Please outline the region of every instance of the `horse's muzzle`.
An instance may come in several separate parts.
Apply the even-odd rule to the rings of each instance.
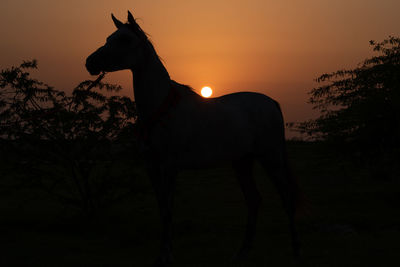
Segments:
[[[85,63],[86,68],[91,75],[96,75],[100,74],[100,72],[104,70],[104,63],[102,59],[101,53],[102,51],[102,47],[100,48],[89,56],[88,57],[86,60],[86,65]]]
[[[87,58],[86,63],[85,65],[88,72],[92,75],[98,75],[101,71],[97,63],[96,65],[93,59],[92,55]]]

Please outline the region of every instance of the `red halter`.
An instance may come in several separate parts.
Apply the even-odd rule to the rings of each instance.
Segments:
[[[170,89],[168,94],[162,103],[150,117],[149,119],[138,125],[137,131],[135,131],[135,135],[140,139],[145,140],[143,141],[148,141],[149,136],[150,132],[155,125],[159,122],[163,127],[167,127],[164,119],[168,117],[170,108],[175,107],[178,103],[181,97],[176,87],[170,85]]]

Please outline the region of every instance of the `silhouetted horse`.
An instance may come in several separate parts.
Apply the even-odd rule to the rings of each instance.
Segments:
[[[295,208],[298,187],[288,168],[285,143],[283,117],[278,103],[267,96],[258,93],[242,92],[209,99],[202,98],[187,86],[179,84],[171,80],[169,75],[144,31],[138,25],[128,10],[128,22],[124,24],[111,15],[117,30],[107,38],[107,42],[87,58],[86,66],[91,75],[127,69],[131,70],[133,74],[134,92],[140,128],[140,136],[147,149],[148,172],[157,197],[163,224],[160,256],[157,262],[161,267],[171,262],[171,213],[175,178],[178,170],[185,168],[203,168],[227,160],[232,162],[248,208],[248,218],[245,238],[238,256],[244,257],[252,245],[255,234],[257,216],[261,198],[252,175],[253,161],[258,160],[265,169],[277,188],[289,217],[293,249],[296,256],[299,251],[298,240],[294,224]]]

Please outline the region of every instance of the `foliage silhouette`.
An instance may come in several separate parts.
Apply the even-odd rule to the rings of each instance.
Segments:
[[[400,38],[390,37],[381,42],[370,41],[370,44],[378,55],[368,58],[356,68],[349,70],[341,70],[328,74],[322,75],[315,80],[323,85],[311,90],[309,102],[322,113],[320,117],[297,124],[293,127],[301,132],[306,133],[314,139],[320,139],[340,144],[346,153],[355,152],[351,155],[357,155],[361,162],[365,163],[381,176],[386,176],[382,173],[382,169],[394,164],[394,160],[399,154],[399,148],[400,96]]]
[[[135,105],[128,97],[114,96],[107,96],[99,91],[106,90],[112,93],[121,90],[120,86],[101,82],[83,81],[74,89],[71,96],[31,77],[29,71],[37,67],[37,62],[33,60],[24,62],[18,67],[2,70],[0,74],[0,135],[3,144],[1,154],[9,167],[2,171],[15,176],[24,177],[22,185],[30,187],[34,186],[44,190],[64,204],[81,209],[86,215],[91,216],[95,214],[97,209],[106,205],[132,192],[132,178],[130,174],[131,170],[125,169],[131,165],[120,163],[133,157],[123,157],[129,147],[129,142],[124,144],[125,150],[118,147],[117,143],[121,134],[133,127],[136,115]],[[18,169],[21,175],[15,174]]]

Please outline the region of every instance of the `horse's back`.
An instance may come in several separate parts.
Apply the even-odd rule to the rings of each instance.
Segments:
[[[235,106],[239,111],[237,115],[237,120],[241,120],[240,122],[243,126],[243,130],[246,134],[243,136],[247,136],[248,140],[244,140],[241,142],[250,143],[248,153],[256,157],[267,158],[275,157],[276,153],[280,153],[284,147],[285,139],[285,133],[283,115],[279,103],[270,97],[263,94],[250,92],[239,92],[220,97],[220,99],[216,99],[216,101],[220,101],[222,106]]]
[[[255,131],[259,130],[266,127],[271,131],[277,129],[281,129],[283,125],[283,119],[281,110],[278,102],[266,95],[254,92],[237,92],[212,99],[210,102],[220,106],[223,109],[234,110],[238,119],[240,118],[245,121],[249,129],[256,127]]]
[[[205,160],[216,161],[221,159],[232,160],[239,158],[247,154],[264,154],[272,146],[283,140],[283,120],[279,105],[276,101],[269,97],[260,93],[240,92],[209,99],[202,99],[195,105],[188,106],[185,114],[190,120],[184,119],[185,123],[180,123],[179,134],[175,135],[179,157],[182,162],[190,161],[198,162],[203,164]]]

